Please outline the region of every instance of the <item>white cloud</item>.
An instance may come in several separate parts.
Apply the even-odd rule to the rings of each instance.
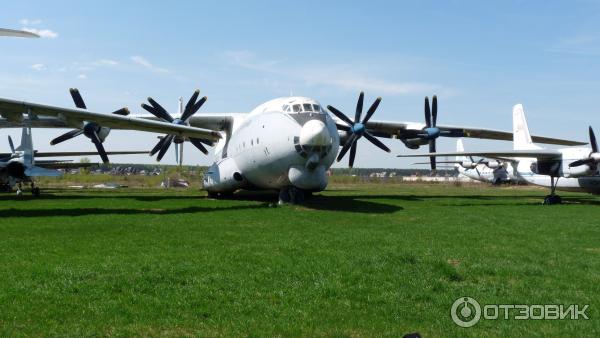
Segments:
[[[114,66],[118,65],[118,61],[117,61],[110,59],[100,59],[94,62],[93,61],[93,65],[98,66]]]
[[[280,61],[258,61],[255,55],[251,52],[243,50],[241,51],[229,51],[225,52],[225,57],[234,65],[243,68],[291,78],[298,81],[301,81],[310,86],[330,86],[346,90],[357,91],[371,91],[383,94],[394,95],[402,95],[421,94],[444,91],[449,92],[448,88],[444,88],[440,85],[418,82],[404,82],[392,81],[366,76],[350,67],[338,64],[334,65],[307,68],[297,67],[277,67]]]
[[[79,79],[86,79],[88,78],[86,74],[80,74],[76,77]]]
[[[45,29],[40,29],[24,27],[21,30],[36,34],[43,38],[48,38],[53,39],[58,37],[58,33],[55,32],[51,30]]]
[[[35,64],[34,64],[29,67],[32,69],[38,71],[45,70],[46,68],[47,67],[43,64],[39,63]]]
[[[42,23],[42,20],[38,19],[30,19],[24,18],[24,19],[19,20],[20,24],[27,26],[28,25],[38,25]]]
[[[156,66],[149,62],[148,60],[141,56],[131,56],[131,58],[130,58],[134,63],[139,65],[153,72],[160,73],[169,73],[169,70],[162,68]]]

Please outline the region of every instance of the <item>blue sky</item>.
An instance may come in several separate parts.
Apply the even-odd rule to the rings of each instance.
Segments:
[[[587,124],[600,131],[596,100],[600,91],[600,1],[413,1],[373,1],[358,3],[343,1],[312,1],[292,2],[270,1],[179,1],[175,2],[121,1],[84,2],[64,1],[21,1],[4,3],[0,16],[0,27],[36,29],[47,37],[40,39],[3,38],[0,43],[0,96],[72,107],[68,87],[79,87],[90,109],[109,112],[125,105],[138,114],[140,104],[148,95],[175,111],[178,96],[188,98],[196,87],[210,98],[200,112],[247,112],[264,101],[289,94],[308,96],[346,111],[352,112],[359,90],[365,90],[367,102],[381,95],[383,100],[375,119],[406,121],[423,121],[423,96],[438,94],[440,102],[438,123],[475,126],[511,130],[511,106],[523,102],[533,134],[587,140]],[[406,167],[411,160],[399,160],[392,155],[410,152],[398,141],[387,141],[394,153],[386,154],[361,141],[356,163],[360,167]],[[113,131],[105,143],[107,149],[150,149],[156,141],[156,134]],[[35,130],[35,146],[41,150],[93,150],[93,144],[83,137],[54,147],[48,145],[49,140],[62,132],[57,130]],[[509,148],[510,144],[487,141],[465,140],[466,149]],[[185,159],[187,164],[208,164],[211,159],[187,146]],[[113,158],[113,162],[131,161],[153,163],[153,159],[143,155],[124,159]],[[438,150],[454,150],[454,139],[440,139]],[[9,133],[15,137],[21,133],[16,130],[0,130],[0,145]],[[163,161],[174,164],[174,156],[168,154]]]

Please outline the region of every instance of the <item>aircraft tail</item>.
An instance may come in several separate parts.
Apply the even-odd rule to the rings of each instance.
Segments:
[[[60,171],[52,169],[48,169],[36,166],[30,166],[32,167],[28,167],[25,171],[25,175],[29,177],[37,177],[41,176],[48,177],[55,177],[62,176],[62,174]]]
[[[33,145],[31,132],[31,128],[27,127],[23,127],[22,130],[21,143],[16,149],[16,151],[30,152],[31,154],[33,151]]]
[[[533,143],[530,134],[524,111],[522,104],[516,104],[513,108],[513,150],[529,150],[542,149]]]
[[[461,153],[464,152],[464,147],[463,143],[462,138],[460,138],[457,140],[456,147],[456,151],[457,153]],[[463,161],[467,159],[466,156],[461,156],[457,155],[455,159],[457,161]]]
[[[461,156],[457,155],[454,159],[458,162],[454,164],[454,168],[458,170],[459,174],[465,170],[459,162],[463,162],[467,160],[467,156]],[[464,147],[462,138],[458,138],[460,139],[457,139],[456,148],[456,153],[460,153],[464,152]]]

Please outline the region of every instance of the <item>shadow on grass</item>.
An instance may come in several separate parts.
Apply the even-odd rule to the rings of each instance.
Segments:
[[[268,208],[267,204],[260,205],[244,206],[215,206],[214,208],[206,207],[190,207],[174,209],[146,208],[129,209],[123,208],[91,208],[53,209],[14,209],[16,208],[6,209],[1,211],[3,218],[16,217],[22,218],[35,217],[53,217],[76,216],[99,215],[164,215],[187,214],[224,211]]]

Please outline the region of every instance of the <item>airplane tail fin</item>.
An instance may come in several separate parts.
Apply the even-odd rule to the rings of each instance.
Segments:
[[[16,149],[16,151],[31,152],[32,154],[33,150],[33,145],[31,132],[31,128],[27,127],[23,127],[22,130],[21,143]]]
[[[461,153],[464,152],[464,147],[463,143],[462,138],[460,138],[457,140],[456,147],[456,151],[457,153]],[[462,161],[466,160],[466,156],[459,156],[457,155],[455,159],[457,161]]]
[[[541,148],[533,143],[530,134],[529,129],[522,104],[516,104],[513,108],[513,150],[532,150],[539,149]]]
[[[459,162],[463,162],[467,160],[467,156],[461,156],[457,155],[454,159],[458,162],[454,164],[454,167],[461,173],[464,169]],[[457,139],[456,148],[456,153],[460,153],[464,152],[464,147],[462,138],[458,138],[460,139]]]

